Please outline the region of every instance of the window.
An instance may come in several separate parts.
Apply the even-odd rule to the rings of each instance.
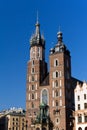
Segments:
[[[85,130],[87,130],[87,127],[85,127]]]
[[[58,76],[58,72],[56,71],[54,72],[53,73],[53,78],[57,78]]]
[[[84,109],[87,109],[87,103],[84,103]]]
[[[34,107],[34,103],[32,101],[31,106],[33,109]]]
[[[56,79],[58,76],[58,72],[56,70]]]
[[[56,118],[56,122],[58,125],[59,121],[59,118]]]
[[[32,60],[32,65],[34,65],[34,60]]]
[[[16,118],[16,121],[18,121],[18,118]]]
[[[32,72],[33,74],[35,70],[33,69],[35,68],[32,68]]]
[[[36,86],[32,85],[32,90],[35,90],[35,87]]]
[[[58,91],[56,91],[55,94],[56,97],[58,97]]]
[[[34,76],[32,76],[32,81],[34,81]]]
[[[86,94],[84,94],[84,99],[86,99]]]
[[[78,96],[78,101],[80,101],[80,96]]]
[[[42,103],[47,104],[48,104],[48,93],[46,89],[45,88],[42,92]]]
[[[56,106],[58,106],[58,101],[56,101]]]
[[[78,130],[82,130],[81,126],[80,128],[79,126]]]
[[[78,104],[78,110],[80,110],[80,104]]]
[[[84,122],[87,122],[87,115],[84,115]]]
[[[55,87],[58,87],[58,81],[56,79],[55,83]]]
[[[78,116],[78,123],[81,123],[82,121],[82,116],[80,116],[82,115]]]
[[[58,66],[58,59],[54,59],[54,67],[57,66]]]
[[[40,52],[40,47],[38,47],[38,52]]]
[[[34,94],[32,92],[32,99],[34,99]]]

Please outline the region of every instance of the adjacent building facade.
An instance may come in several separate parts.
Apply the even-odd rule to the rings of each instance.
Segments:
[[[26,99],[26,115],[28,122],[28,126],[29,130],[33,129],[40,130],[52,129],[57,130],[70,130],[74,129],[74,122],[73,113],[72,115],[74,108],[74,89],[78,80],[74,78],[72,78],[71,73],[71,59],[70,52],[67,48],[62,39],[63,39],[62,32],[58,32],[57,35],[57,41],[54,47],[50,49],[49,59],[50,63],[49,64],[50,68],[48,73],[48,71],[47,64],[45,60],[45,40],[43,35],[41,35],[40,30],[40,25],[38,21],[37,20],[35,27],[36,27],[35,32],[35,34],[31,37],[30,42],[30,60],[28,61],[27,68],[27,80]]]
[[[76,130],[87,130],[87,84],[85,81],[82,85],[79,83],[78,82],[75,90],[74,92],[75,94],[75,124]]]
[[[25,115],[25,111],[24,110],[20,108],[18,109],[13,108],[9,110],[7,110],[0,112],[0,130],[28,130],[27,127],[27,121]]]

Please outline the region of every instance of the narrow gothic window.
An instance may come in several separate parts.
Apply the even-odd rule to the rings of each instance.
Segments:
[[[54,59],[54,67],[58,66],[58,59]]]
[[[34,94],[32,92],[32,99],[34,99]]]
[[[81,126],[80,128],[79,126],[78,130],[82,130]]]
[[[34,81],[34,76],[32,76],[32,81]]]
[[[47,104],[48,104],[48,93],[46,89],[45,88],[42,92],[42,103]]]
[[[87,130],[87,127],[85,127],[85,130]]]
[[[56,79],[58,76],[58,72],[56,70]]]
[[[58,91],[55,92],[56,97],[58,97]]]
[[[56,106],[58,106],[58,101],[56,101]]]
[[[32,68],[32,73],[34,73],[34,68]]]
[[[34,60],[32,60],[32,65],[34,65]]]
[[[31,106],[33,109],[34,107],[34,103],[32,101]]]
[[[55,83],[55,87],[58,87],[58,81],[56,79]]]
[[[33,86],[32,84],[32,90],[36,89],[35,88],[34,84]]]

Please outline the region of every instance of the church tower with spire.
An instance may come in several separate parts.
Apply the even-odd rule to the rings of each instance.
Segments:
[[[49,60],[50,60],[49,67],[50,65],[49,73],[47,69],[47,64],[45,60],[45,40],[43,35],[41,35],[40,30],[40,25],[38,21],[38,19],[35,26],[35,28],[36,26],[34,35],[31,36],[30,41],[30,60],[28,61],[27,68],[27,80],[26,99],[26,115],[28,122],[28,129],[31,130],[73,130],[73,123],[71,118],[72,114],[72,88],[71,68],[71,59],[70,52],[67,48],[65,44],[63,43],[63,39],[62,32],[59,31],[57,34],[57,42],[54,47],[50,49]]]
[[[41,35],[40,30],[40,25],[38,21],[38,19],[35,26],[36,28],[35,33],[32,37],[31,35],[30,42],[30,60],[28,61],[27,68],[27,82],[26,99],[26,112],[27,118],[29,122],[29,129],[31,128],[31,124],[32,122],[35,118],[38,112],[40,103],[40,86],[45,77],[46,77],[47,73],[47,63],[45,61],[45,40],[43,35]]]

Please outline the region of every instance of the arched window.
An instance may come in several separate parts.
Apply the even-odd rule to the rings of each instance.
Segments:
[[[34,81],[34,76],[32,76],[32,81]]]
[[[80,128],[79,126],[78,130],[82,130],[81,126]]]
[[[48,93],[46,89],[45,89],[43,90],[42,91],[42,103],[47,104],[48,104]]]
[[[58,97],[58,91],[56,89],[55,96]]]
[[[32,99],[34,99],[34,93],[32,93]]]
[[[56,101],[56,107],[58,107],[58,101]]]
[[[58,72],[56,70],[56,79],[58,76]]]
[[[58,81],[56,79],[55,83],[55,87],[58,87]]]
[[[33,109],[34,107],[34,103],[32,101],[31,106]]]
[[[40,130],[40,128],[36,128],[36,130]]]
[[[36,89],[35,88],[34,84],[33,86],[32,84],[32,90]]]
[[[45,126],[44,128],[43,126],[42,130],[46,130]]]
[[[85,130],[87,130],[87,127],[85,127]]]
[[[54,67],[58,66],[58,59],[54,59]]]

